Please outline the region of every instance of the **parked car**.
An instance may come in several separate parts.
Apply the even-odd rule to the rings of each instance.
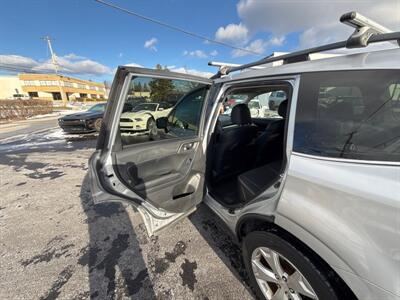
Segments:
[[[61,128],[66,132],[71,133],[82,133],[89,132],[100,131],[102,121],[104,112],[107,103],[99,103],[91,107],[86,111],[67,115],[62,117],[58,119],[58,123]]]
[[[156,120],[160,117],[166,116],[171,110],[172,105],[168,103],[142,103],[135,106],[129,111],[122,113],[120,120],[120,129],[121,133],[127,134],[131,134],[143,132],[147,132],[151,135],[156,135],[158,130],[156,124]]]
[[[276,57],[270,57],[239,67],[223,68],[212,80],[173,72],[119,66],[111,92],[109,104],[96,151],[89,160],[92,195],[95,203],[118,201],[134,205],[142,216],[148,233],[152,235],[192,213],[203,200],[222,220],[240,243],[250,285],[258,299],[320,299],[327,300],[350,299],[400,299],[399,275],[400,231],[399,225],[400,203],[400,121],[392,111],[399,101],[396,91],[400,83],[400,48],[352,54],[317,60],[308,60],[308,54],[345,47],[353,48],[379,42],[400,40],[400,32],[385,34],[369,33],[373,22],[357,31],[348,40]],[[169,89],[192,85],[197,87],[183,96],[166,117],[157,118],[156,124],[165,135],[158,140],[124,145],[119,132],[120,109],[125,99],[120,93],[131,85],[130,78],[185,81],[179,85],[168,85]],[[223,101],[234,94],[256,95],[283,90],[288,99],[280,101],[278,108],[279,118],[264,118],[261,124],[255,122],[246,103],[235,104],[230,115],[231,124],[224,126],[218,121]],[[252,66],[265,65],[283,59],[284,65],[256,69]],[[342,17],[350,24],[359,14],[352,13]],[[363,18],[353,26],[363,24]],[[189,118],[192,126],[185,126]]]
[[[287,99],[286,93],[282,91],[273,91],[269,97],[268,101],[269,109],[272,110],[277,110],[280,104]]]
[[[107,103],[106,102],[102,103],[99,103],[92,106],[86,111],[67,115],[62,117],[58,119],[58,125],[62,128],[64,132],[71,133],[82,133],[99,132],[102,124],[103,116]],[[128,111],[132,109],[132,104],[127,101],[124,105],[124,111]]]

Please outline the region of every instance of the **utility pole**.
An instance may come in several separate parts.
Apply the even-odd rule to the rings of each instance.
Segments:
[[[58,74],[58,67],[56,54],[54,53],[51,42],[54,40],[54,39],[49,36],[46,36],[41,39],[45,41],[46,41],[48,45],[51,55],[52,63],[55,69],[55,73]]]
[[[53,50],[52,44],[51,43],[54,39],[49,36],[44,36],[46,37],[42,37],[42,40],[46,41],[48,45],[51,55],[52,64],[53,64],[56,76],[58,77],[58,68],[57,57]],[[59,80],[57,80],[61,97],[64,106],[66,106],[67,100],[67,96],[65,92],[63,91],[61,81]]]

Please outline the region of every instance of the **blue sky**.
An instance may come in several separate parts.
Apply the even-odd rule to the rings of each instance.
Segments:
[[[46,34],[54,38],[53,47],[59,59],[59,63],[67,68],[70,73],[80,77],[96,80],[111,80],[116,66],[126,64],[136,64],[146,67],[153,67],[158,63],[179,71],[184,68],[191,71],[214,72],[214,68],[207,66],[207,62],[212,60],[242,63],[257,59],[256,55],[234,50],[223,46],[205,42],[136,18],[102,5],[92,0],[44,0],[30,1],[16,0],[10,1],[0,0],[0,62],[26,67],[45,68],[50,56],[46,44],[40,38]],[[342,38],[352,31],[337,22],[341,14],[350,10],[357,10],[380,21],[394,29],[400,29],[400,0],[374,1],[365,0],[345,1],[287,1],[265,0],[204,0],[200,1],[168,0],[106,0],[117,5],[188,30],[265,55],[273,51],[289,51]]]

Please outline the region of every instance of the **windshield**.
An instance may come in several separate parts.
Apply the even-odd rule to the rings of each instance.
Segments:
[[[97,104],[88,109],[89,111],[94,112],[103,112],[105,109],[106,104],[104,103],[100,103],[102,104]]]
[[[142,110],[151,111],[155,111],[157,108],[157,104],[155,103],[143,103],[136,106],[132,109],[133,112],[144,111]]]

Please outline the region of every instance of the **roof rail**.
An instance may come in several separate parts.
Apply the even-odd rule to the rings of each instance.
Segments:
[[[367,18],[356,12],[350,12],[341,16],[340,21],[345,24],[350,26],[356,28],[352,35],[346,40],[324,45],[302,50],[279,56],[273,57],[269,56],[251,63],[235,66],[221,66],[218,73],[211,77],[211,79],[215,79],[233,72],[258,66],[277,61],[283,61],[284,64],[308,60],[310,54],[343,48],[359,48],[368,46],[369,44],[389,41],[400,45],[400,32],[392,32],[385,27]]]
[[[224,72],[224,68],[233,67],[238,67],[242,66],[240,64],[230,63],[220,62],[214,61],[210,61],[209,60],[208,65],[211,66],[219,67],[219,71],[222,72]],[[251,67],[251,69],[263,69],[266,67],[257,66],[253,66],[255,67]]]
[[[393,31],[374,21],[356,12],[350,12],[342,15],[339,21],[356,29],[352,35],[348,38],[346,48],[350,48],[367,47],[369,38],[373,35],[388,33],[394,32]],[[393,44],[400,45],[400,40],[396,40],[398,41],[393,41]]]

